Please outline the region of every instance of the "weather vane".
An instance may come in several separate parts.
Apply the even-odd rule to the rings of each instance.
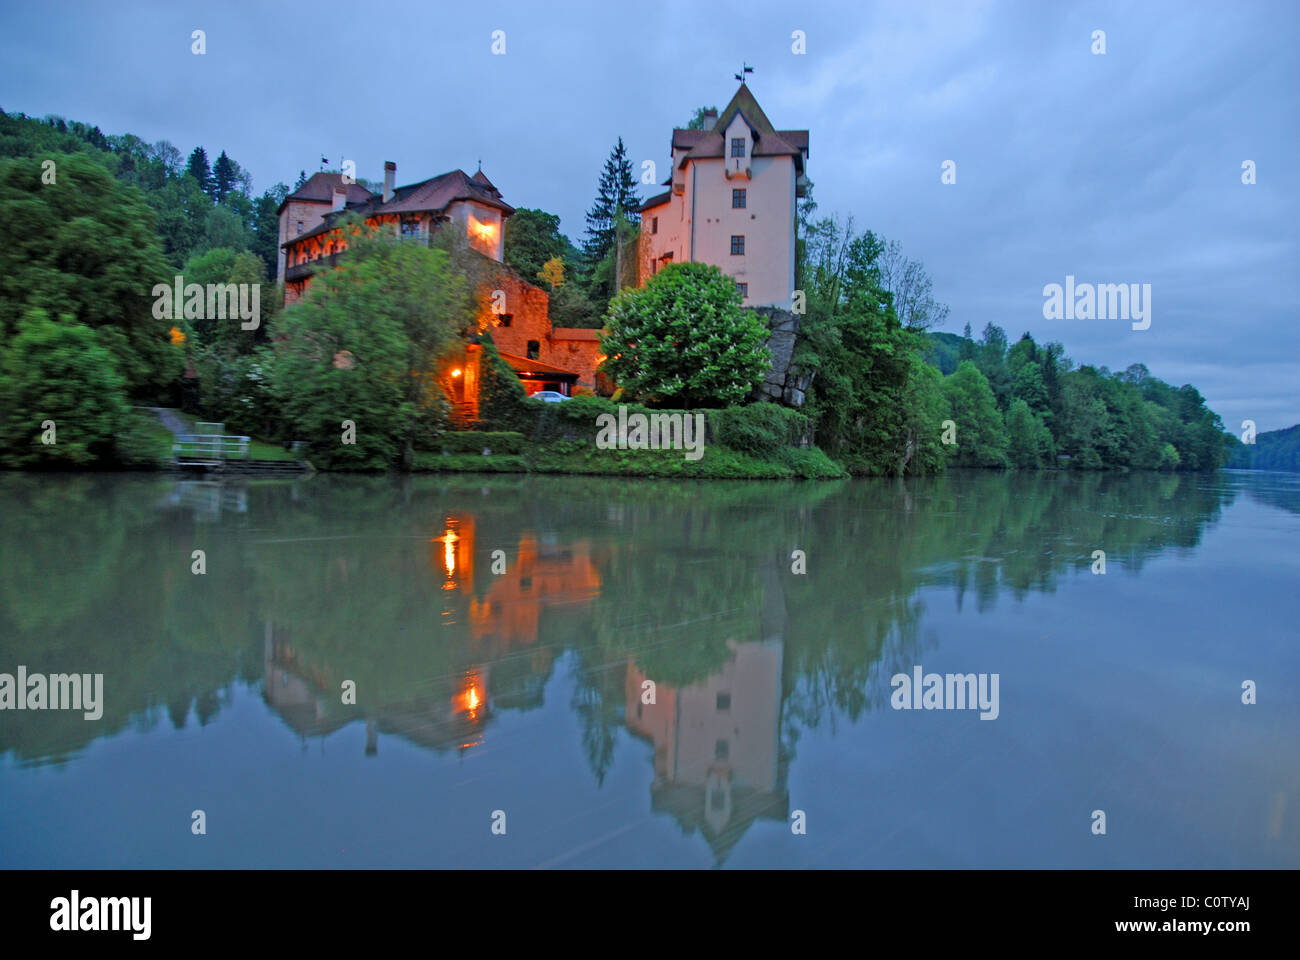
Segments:
[[[739,81],[743,84],[745,81],[743,74],[748,74],[753,72],[753,68],[743,63],[742,66],[742,74],[738,74],[734,75],[735,79]]]

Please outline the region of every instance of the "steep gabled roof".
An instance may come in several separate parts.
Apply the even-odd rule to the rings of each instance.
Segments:
[[[738,113],[752,131],[754,143],[752,156],[793,156],[797,171],[802,174],[804,157],[808,154],[808,130],[779,131],[775,129],[746,84],[742,84],[709,131],[699,130],[673,129],[672,149],[685,151],[677,166],[682,167],[690,160],[726,158],[725,132]]]
[[[343,184],[343,173],[316,172],[301,187],[289,194],[277,209],[277,214],[289,201],[332,203],[334,189],[341,187],[346,190],[346,199],[348,203],[357,203],[364,202],[373,196],[369,190],[354,182],[350,184]]]

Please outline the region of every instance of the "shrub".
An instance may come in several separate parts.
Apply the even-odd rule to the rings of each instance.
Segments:
[[[797,443],[809,428],[809,418],[800,412],[770,402],[760,402],[746,406],[732,407],[710,413],[714,440],[733,449],[761,457],[777,456]]]

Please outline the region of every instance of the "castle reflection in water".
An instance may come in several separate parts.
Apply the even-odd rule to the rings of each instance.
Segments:
[[[433,751],[470,751],[484,742],[497,710],[539,706],[558,648],[538,640],[542,618],[549,609],[588,606],[601,592],[601,575],[591,542],[578,541],[559,546],[528,532],[510,550],[496,553],[477,548],[475,517],[464,512],[447,515],[440,533],[429,538],[430,589],[438,591],[444,625],[465,631],[470,659],[452,673],[422,680],[418,695],[375,705],[359,694],[356,705],[341,704],[341,671],[301,653],[290,630],[266,621],[264,645],[264,700],[301,738],[324,737],[353,722],[366,724],[365,754],[377,755],[382,736],[396,736]],[[787,820],[789,813],[781,739],[783,646],[779,613],[764,610],[762,639],[728,642],[729,657],[719,670],[697,682],[677,686],[647,675],[630,656],[622,664],[622,727],[653,747],[652,811],[672,815],[687,833],[701,832],[720,863],[756,819]],[[643,695],[646,680],[655,681],[653,702]]]

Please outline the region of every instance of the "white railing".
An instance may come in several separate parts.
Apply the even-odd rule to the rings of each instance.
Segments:
[[[216,434],[191,434],[189,435],[177,435],[173,448],[173,454],[179,462],[192,461],[210,461],[234,458],[247,459],[250,437]]]

